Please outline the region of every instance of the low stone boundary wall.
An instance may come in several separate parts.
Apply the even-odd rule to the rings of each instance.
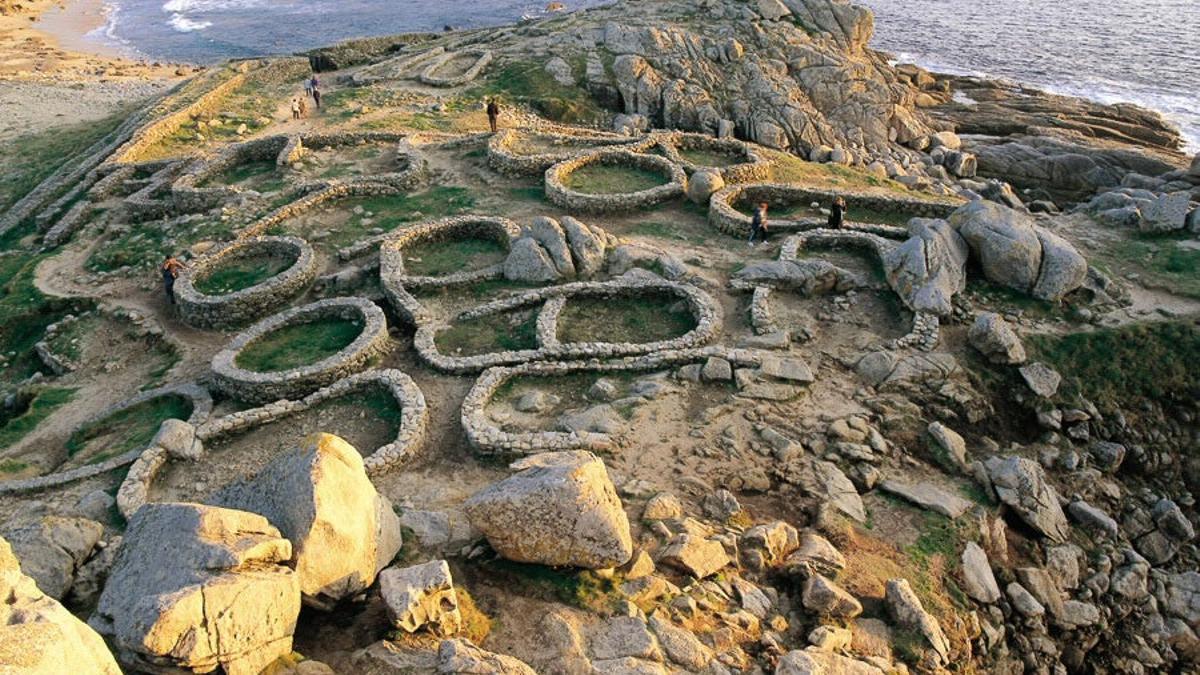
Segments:
[[[709,223],[723,233],[744,238],[750,234],[752,218],[737,210],[736,204],[744,201],[752,203],[763,202],[775,206],[816,202],[828,205],[837,195],[845,198],[849,208],[865,208],[878,211],[899,211],[917,217],[944,218],[957,209],[956,205],[912,199],[875,195],[816,190],[787,184],[767,183],[751,183],[727,187],[710,198]],[[827,218],[768,219],[769,228],[774,231],[803,231],[827,227]],[[905,228],[879,224],[847,221],[846,228],[866,232],[893,239],[905,239],[909,236]]]
[[[623,150],[601,150],[561,162],[546,170],[544,177],[546,196],[553,204],[572,212],[611,213],[633,211],[653,206],[684,194],[687,178],[682,168],[676,164],[662,157]],[[622,194],[590,194],[576,191],[567,187],[565,181],[571,173],[593,163],[633,167],[658,173],[668,180],[666,184],[637,192]]]
[[[422,223],[395,233],[386,234],[343,252],[352,257],[365,252],[364,248],[379,242],[380,278],[384,291],[392,306],[405,320],[417,325],[430,320],[421,304],[407,289],[411,287],[450,287],[503,277],[503,264],[439,277],[407,276],[404,265],[404,250],[416,244],[472,237],[495,239],[507,250],[513,241],[520,236],[521,229],[516,223],[504,218],[480,216],[456,216]]]
[[[290,237],[253,237],[237,240],[196,260],[178,279],[174,288],[180,317],[187,325],[207,329],[224,329],[240,327],[274,311],[291,300],[314,282],[319,270],[319,264],[312,247],[303,239]],[[256,285],[223,295],[208,295],[197,290],[194,283],[231,261],[262,254],[286,257],[294,261],[286,270]]]
[[[769,181],[772,176],[773,162],[756,150],[749,143],[734,139],[722,139],[700,134],[677,132],[659,134],[656,139],[657,144],[663,151],[667,159],[683,167],[689,175],[701,170],[716,170],[727,183],[745,183]],[[737,162],[727,166],[710,166],[696,164],[686,159],[681,153],[680,149],[697,149],[724,154],[736,158]]]
[[[391,346],[385,315],[377,305],[363,298],[332,298],[293,308],[255,324],[237,336],[223,349],[214,356],[211,363],[215,386],[230,397],[253,403],[261,403],[302,397],[365,368],[371,360],[387,352]],[[255,372],[236,365],[236,357],[246,346],[278,329],[326,318],[337,318],[361,323],[361,333],[352,343],[337,353],[312,364],[277,372]]]
[[[604,373],[655,370],[706,361],[710,357],[722,358],[735,367],[759,368],[765,355],[758,351],[711,346],[698,348],[660,351],[653,354],[607,361],[596,359],[568,362],[533,362],[510,367],[493,367],[482,373],[464,399],[460,414],[461,423],[472,448],[483,454],[523,455],[570,450],[605,451],[613,448],[613,440],[608,434],[589,432],[506,432],[491,422],[486,413],[486,407],[497,392],[510,381],[521,376],[556,376],[582,372]]]
[[[654,139],[637,139],[615,134],[598,134],[593,135],[558,133],[536,133],[528,134],[564,142],[586,143],[593,147],[569,147],[560,151],[526,155],[515,152],[512,147],[524,134],[514,129],[505,129],[492,136],[489,140],[487,149],[489,165],[498,172],[510,176],[542,176],[553,165],[584,154],[595,151],[595,147],[618,146],[631,151],[639,152],[653,145]]]
[[[599,342],[559,343],[556,338],[551,344],[541,344],[535,349],[496,352],[460,357],[441,355],[436,345],[436,334],[449,326],[426,321],[419,323],[414,340],[414,347],[423,359],[436,369],[459,374],[478,372],[490,367],[528,362],[573,359],[608,359],[664,351],[684,350],[702,345],[715,338],[720,329],[722,317],[720,305],[706,292],[692,285],[642,277],[625,277],[607,282],[577,282],[517,293],[462,312],[454,320],[470,320],[544,303],[537,320],[537,334],[541,336],[556,335],[558,315],[562,305],[552,300],[582,296],[615,297],[651,293],[667,293],[675,295],[686,302],[698,325],[681,337],[647,343],[613,343]]]
[[[425,68],[419,76],[419,80],[426,85],[438,87],[450,87],[459,86],[473,81],[494,60],[494,55],[490,50],[480,49],[446,52],[439,56]],[[440,76],[436,73],[444,66],[458,57],[464,55],[476,55],[477,59],[468,69],[458,76]]]
[[[106,473],[133,463],[146,448],[139,448],[101,462],[32,478],[0,482],[0,494],[13,494],[39,491],[67,484]],[[114,414],[153,399],[165,396],[178,396],[188,398],[192,403],[192,413],[186,421],[194,425],[199,424],[208,418],[212,410],[212,398],[207,390],[195,384],[181,384],[145,391],[90,418],[82,427],[104,419]]]

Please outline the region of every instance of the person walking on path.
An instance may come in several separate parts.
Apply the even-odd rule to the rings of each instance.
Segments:
[[[178,277],[186,268],[184,264],[172,254],[168,254],[165,260],[160,267],[164,286],[164,289],[168,304],[175,305],[174,290],[173,292],[175,282]]]
[[[490,127],[492,133],[496,133],[498,129],[498,119],[500,112],[500,107],[495,97],[488,99],[486,110]]]
[[[308,110],[306,99],[302,98],[298,98],[299,112],[299,118],[306,118]]]
[[[838,196],[833,200],[828,221],[828,227],[831,229],[843,229],[844,223],[846,204],[844,197]]]
[[[314,92],[318,91],[319,87],[319,80],[317,74],[314,73],[311,79],[308,84],[310,91]]]
[[[311,96],[313,92],[313,88],[312,81],[306,79],[304,84],[305,92],[306,96]]]
[[[312,90],[312,94],[315,104],[315,108],[319,110],[321,105],[321,94],[319,90],[315,86]]]
[[[291,103],[292,119],[295,120],[300,120],[300,111],[301,111],[299,98],[294,96]]]
[[[756,238],[761,242],[765,243],[767,234],[767,214],[768,206],[765,202],[757,205],[752,216],[750,236],[748,246],[754,246]]]

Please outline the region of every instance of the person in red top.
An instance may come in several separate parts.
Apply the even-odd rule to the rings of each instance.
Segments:
[[[174,305],[175,301],[173,290],[174,284],[177,278],[186,268],[183,262],[176,258],[173,254],[169,254],[160,267],[161,274],[163,279],[164,289],[168,303]]]

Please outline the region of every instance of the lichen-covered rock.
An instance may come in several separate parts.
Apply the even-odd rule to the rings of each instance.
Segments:
[[[972,346],[986,356],[994,363],[1013,365],[1024,363],[1027,357],[1024,347],[1019,337],[1009,324],[999,314],[986,312],[979,315],[968,332],[968,340]]]
[[[576,273],[574,262],[569,248],[564,230],[557,221],[546,217],[537,217],[525,230],[529,236],[539,243],[549,256],[553,263],[556,270],[561,278],[573,278]]]
[[[63,599],[71,587],[78,569],[86,562],[103,535],[104,529],[100,523],[88,519],[47,516],[33,523],[6,531],[4,535],[20,563],[22,572],[33,579],[42,592],[57,600]]]
[[[256,514],[195,504],[150,503],[139,509],[131,519],[113,569],[90,624],[113,643],[121,660],[138,669],[167,667],[206,673],[220,667],[230,675],[255,675],[276,659],[291,652],[292,638],[301,604],[299,576],[285,564],[292,558],[292,547],[266,519]]]
[[[588,226],[571,217],[563,217],[560,222],[571,251],[577,275],[584,278],[593,276],[602,270],[604,265],[607,247],[607,240]]]
[[[1042,250],[1042,259],[1040,272],[1032,291],[1034,297],[1051,302],[1058,302],[1067,294],[1079,288],[1087,278],[1088,270],[1087,261],[1070,242],[1056,234],[1038,226],[1036,231]]]
[[[671,540],[660,558],[660,562],[680,570],[698,579],[702,579],[715,574],[731,562],[723,547],[719,542],[689,533],[682,533]]]
[[[484,534],[494,549],[502,556],[513,561],[599,569],[620,566],[632,557],[633,549],[627,517],[602,461],[590,452],[543,453],[512,464],[518,473],[477,493],[466,502],[465,509],[472,525]]]
[[[999,499],[1014,510],[1027,524],[1056,542],[1065,542],[1069,535],[1069,526],[1055,490],[1047,481],[1040,465],[1031,460],[1020,457],[991,457],[984,462],[988,476]]]
[[[748,284],[765,285],[782,290],[794,291],[809,297],[850,290],[866,286],[865,281],[857,275],[823,260],[805,259],[793,261],[784,260],[756,262],[745,266],[733,274],[733,279]]]
[[[687,185],[687,196],[694,204],[707,205],[711,196],[725,187],[725,181],[720,172],[713,169],[698,170],[690,176]]]
[[[886,252],[882,261],[888,282],[910,309],[945,316],[953,312],[952,297],[966,288],[966,264],[970,252],[965,240],[944,220],[915,219],[907,226],[911,238],[902,244]]]
[[[869,663],[838,654],[820,650],[814,647],[803,650],[792,650],[779,659],[773,675],[885,675],[883,670]]]
[[[453,635],[460,629],[462,621],[456,593],[448,564],[443,559],[405,568],[393,567],[386,569],[379,573],[380,593],[386,606],[389,618],[393,625],[410,633],[426,628],[444,636]]]
[[[832,581],[819,574],[813,574],[806,579],[803,589],[802,600],[805,608],[824,616],[842,619],[849,619],[858,616],[863,610],[861,603],[849,593]]]
[[[319,607],[329,607],[335,602],[363,591],[373,583],[378,572],[389,563],[401,546],[400,523],[389,501],[377,492],[366,473],[361,454],[341,438],[328,434],[315,434],[306,438],[300,448],[276,458],[252,479],[230,485],[212,498],[213,504],[260,514],[279,529],[292,543],[294,565],[306,602]]]
[[[28,675],[120,675],[121,671],[101,637],[52,598],[42,592],[32,578],[22,573],[20,564],[5,540],[0,538],[0,618],[0,673]]]
[[[962,567],[965,592],[974,599],[985,604],[995,603],[1001,596],[999,588],[991,568],[987,555],[979,545],[974,542],[968,542],[962,555]]]
[[[784,469],[784,479],[801,489],[806,494],[832,506],[860,523],[866,521],[866,513],[861,497],[848,477],[833,463],[808,457],[801,457],[788,464]]]

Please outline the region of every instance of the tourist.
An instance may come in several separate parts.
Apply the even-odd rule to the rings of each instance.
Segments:
[[[828,221],[828,227],[831,229],[839,229],[843,228],[846,203],[843,197],[838,196],[833,200]]]
[[[496,133],[498,129],[498,119],[500,112],[500,107],[495,97],[488,99],[488,101],[486,109],[490,127],[492,133]]]
[[[299,114],[299,118],[303,118],[307,117],[307,113],[308,111],[306,99],[302,98],[298,99]]]
[[[293,97],[291,104],[292,116],[292,120],[300,120],[300,112],[301,110],[300,105],[299,98]]]
[[[756,238],[761,242],[765,243],[768,229],[767,220],[767,214],[768,206],[765,202],[757,205],[752,216],[751,229],[749,242],[749,246],[754,246]]]
[[[311,92],[317,92],[319,88],[319,81],[318,76],[314,73],[311,79],[308,84]]]
[[[314,100],[316,109],[320,110],[321,99],[321,95],[320,90],[314,87],[312,91],[312,95]]]
[[[311,96],[313,91],[313,86],[311,80],[306,79],[304,84],[305,92],[306,96]]]
[[[185,265],[172,254],[168,254],[160,269],[163,279],[164,289],[168,303],[174,306],[175,300],[173,290],[175,282],[180,273],[185,269]]]

